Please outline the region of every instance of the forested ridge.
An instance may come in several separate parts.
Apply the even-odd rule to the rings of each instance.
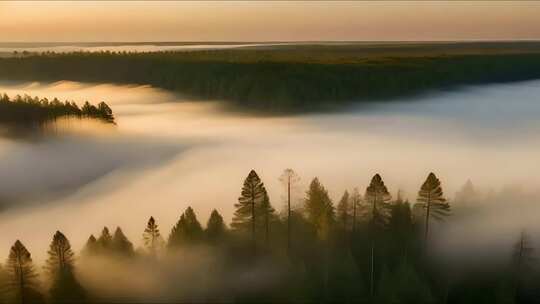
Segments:
[[[437,53],[424,52],[413,56],[394,52],[386,55],[365,55],[356,49],[340,51],[339,47],[333,46],[315,50],[303,49],[296,51],[290,47],[286,49],[246,49],[182,52],[165,52],[143,53],[110,52],[92,53],[79,52],[60,54],[51,53],[33,54],[0,59],[0,79],[31,81],[55,81],[62,80],[146,84],[179,92],[186,95],[202,99],[223,100],[244,110],[259,110],[267,113],[313,111],[339,107],[349,103],[409,97],[432,90],[442,90],[458,86],[519,81],[540,78],[540,53],[534,49],[525,52],[513,51],[504,52],[452,51],[439,48]]]
[[[33,97],[26,95],[22,96],[18,95],[12,98],[5,94],[0,94],[0,125],[27,128],[39,127],[48,122],[64,117],[70,117],[98,119],[107,123],[114,123],[114,116],[110,107],[104,102],[100,102],[97,106],[93,105],[86,101],[81,108],[75,102],[67,100],[63,102],[55,98],[50,101],[46,98]]]
[[[253,169],[244,180],[229,228],[217,209],[212,212],[205,226],[200,223],[193,208],[187,207],[167,236],[154,217],[150,216],[145,226],[141,225],[142,245],[137,249],[118,226],[113,233],[105,226],[98,237],[91,235],[78,256],[66,236],[58,230],[53,236],[41,282],[30,253],[22,242],[17,240],[11,248],[6,262],[0,270],[0,280],[5,287],[2,299],[12,303],[80,303],[149,302],[135,297],[101,294],[83,284],[78,269],[90,268],[99,274],[120,271],[111,265],[128,261],[128,272],[136,277],[136,260],[151,264],[152,278],[169,268],[193,268],[186,252],[194,251],[197,257],[208,251],[216,263],[195,269],[182,279],[164,276],[168,282],[154,282],[160,285],[169,284],[187,293],[173,293],[165,297],[156,296],[157,302],[176,303],[194,302],[275,303],[294,302],[371,303],[535,303],[539,292],[538,276],[533,249],[525,231],[516,237],[516,244],[506,265],[498,265],[485,272],[471,273],[464,277],[453,277],[432,253],[432,239],[438,237],[429,230],[432,224],[451,225],[442,220],[456,215],[443,192],[443,185],[434,173],[430,173],[421,185],[413,204],[402,198],[400,192],[394,198],[378,173],[362,193],[357,188],[345,192],[335,204],[318,178],[312,179],[299,205],[293,202],[300,178],[292,169],[286,169],[281,176],[286,201],[285,210],[279,212],[273,207],[265,185]],[[473,186],[469,181],[455,199],[463,202],[474,198]],[[260,271],[262,264],[280,275],[273,277]],[[248,269],[248,277],[242,277],[240,269]],[[169,257],[180,256],[170,265]],[[106,259],[110,264],[95,263]],[[112,291],[121,284],[112,284]]]

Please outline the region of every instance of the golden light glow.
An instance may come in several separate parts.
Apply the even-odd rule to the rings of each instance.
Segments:
[[[117,2],[101,1],[38,1],[34,2],[18,1],[0,3],[0,42],[31,41],[247,41],[384,40],[461,40],[480,39],[491,40],[540,39],[540,2],[473,1],[429,2],[388,1],[376,2],[326,2],[322,1],[304,2],[229,2],[141,1],[135,2],[121,1]]]

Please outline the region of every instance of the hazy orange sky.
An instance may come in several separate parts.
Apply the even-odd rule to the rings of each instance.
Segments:
[[[309,2],[284,2],[240,1],[236,2],[142,1],[135,2],[123,1],[114,2],[104,1],[38,1],[34,2],[16,1],[0,1],[0,42],[65,41],[267,41],[334,40],[478,40],[540,39],[540,2],[493,1],[411,2],[407,1]]]

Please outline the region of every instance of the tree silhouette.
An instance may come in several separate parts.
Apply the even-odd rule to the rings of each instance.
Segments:
[[[251,170],[244,182],[240,196],[237,203],[234,205],[236,209],[234,215],[231,226],[234,229],[238,231],[249,231],[251,235],[252,244],[255,251],[256,241],[256,226],[257,218],[256,220],[257,209],[264,199],[265,192],[264,185],[255,171]]]
[[[368,224],[371,236],[371,246],[370,279],[370,296],[374,296],[375,280],[375,241],[381,230],[385,228],[387,223],[389,206],[388,203],[391,199],[391,196],[380,175],[379,174],[375,174],[366,190],[366,192],[364,197],[368,208],[369,224]]]
[[[336,209],[337,217],[337,222],[340,228],[344,231],[348,231],[352,226],[352,220],[351,222],[353,210],[352,205],[350,201],[351,199],[348,191],[345,191],[342,196],[338,204]]]
[[[97,239],[93,236],[95,235],[90,235],[90,236],[87,241],[84,248],[83,249],[82,254],[86,256],[91,256],[97,254],[99,251],[99,246],[97,242]]]
[[[354,188],[350,198],[352,209],[352,229],[353,233],[356,232],[357,224],[357,218],[360,210],[359,210],[361,202],[362,202],[362,198],[358,190],[358,188]]]
[[[104,227],[100,236],[97,240],[97,242],[98,248],[100,252],[104,252],[108,251],[112,249],[112,237],[107,227]]]
[[[272,222],[275,218],[275,211],[273,207],[271,205],[269,197],[267,192],[265,188],[264,190],[264,194],[261,203],[257,209],[258,212],[262,221],[264,232],[264,239],[267,246],[269,242],[270,226]]]
[[[203,238],[203,231],[202,227],[197,218],[192,208],[189,206],[181,216],[179,220],[174,227],[173,227],[169,236],[168,243],[169,248],[180,247],[178,246],[185,245],[194,244],[200,242]]]
[[[226,226],[224,222],[223,217],[219,214],[217,210],[213,209],[207,223],[205,232],[207,240],[211,242],[211,243],[215,243],[223,239],[226,233]]]
[[[72,271],[73,266],[74,262],[74,254],[71,248],[69,240],[58,230],[54,235],[48,251],[48,257],[45,268],[48,274],[52,277],[58,274],[63,272]]]
[[[429,229],[429,219],[432,217],[437,220],[442,220],[444,217],[449,215],[450,207],[443,195],[441,184],[439,180],[434,173],[430,173],[418,193],[417,205],[425,210],[425,219],[424,242],[427,244]]]
[[[156,225],[155,219],[151,216],[149,219],[146,227],[143,234],[143,238],[144,244],[148,251],[153,255],[155,255],[157,251],[161,246],[164,242],[157,224]]]
[[[85,292],[75,277],[74,272],[74,255],[69,241],[61,232],[57,231],[53,237],[48,254],[49,256],[46,262],[46,270],[48,275],[52,282],[50,290],[50,303],[81,303],[85,301]]]
[[[306,196],[304,206],[308,221],[314,226],[318,236],[322,239],[327,239],[330,231],[330,228],[334,222],[334,207],[326,189],[324,187],[320,182],[318,178],[314,178],[310,184],[308,191],[306,192]]]
[[[30,253],[22,243],[18,239],[11,248],[6,264],[6,269],[8,276],[8,280],[6,285],[9,291],[13,293],[15,302],[23,304],[30,303],[39,303],[43,302],[43,298],[36,290],[38,284],[37,279],[37,274],[34,268]]]
[[[291,247],[291,228],[292,230],[291,221],[291,191],[294,187],[300,180],[300,178],[293,169],[288,168],[284,170],[284,171],[280,177],[279,180],[285,185],[287,193],[287,249],[290,254]]]
[[[525,303],[527,295],[526,296],[527,283],[532,280],[534,274],[533,270],[535,265],[534,248],[531,246],[529,237],[525,231],[521,231],[519,238],[514,247],[513,257],[514,281],[515,298],[517,303]]]
[[[123,232],[120,227],[117,227],[113,236],[111,243],[111,247],[115,253],[125,256],[133,256],[134,254],[134,250],[133,245],[128,239]]]

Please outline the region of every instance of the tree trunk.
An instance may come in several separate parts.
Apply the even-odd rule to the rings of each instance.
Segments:
[[[373,240],[372,239],[371,248],[371,262],[370,285],[370,297],[373,298],[374,294],[374,250],[375,244]]]
[[[429,230],[429,225],[430,209],[431,201],[430,194],[429,192],[426,203],[427,205],[426,209],[425,228],[425,237],[424,244],[427,249],[428,236]]]
[[[255,224],[255,187],[252,186],[251,193],[251,205],[252,221],[252,225],[251,229],[252,239],[253,252],[255,253],[256,249]]]
[[[291,205],[290,198],[291,200],[290,189],[290,182],[291,184],[290,178],[291,178],[289,174],[288,178],[287,187],[287,201],[288,207],[287,226],[287,250],[290,255],[291,245]]]

